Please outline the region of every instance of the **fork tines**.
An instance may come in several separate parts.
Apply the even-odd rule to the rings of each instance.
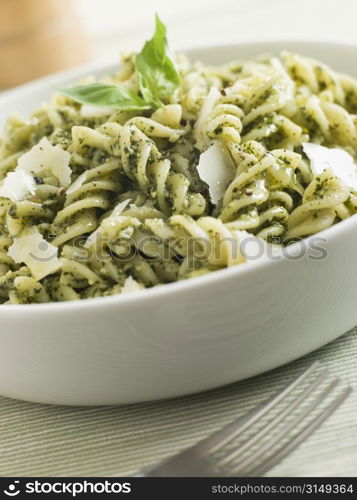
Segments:
[[[350,386],[335,394],[339,381],[336,377],[329,381],[328,372],[325,370],[311,381],[309,379],[319,363],[314,362],[287,386],[250,412],[188,449],[152,468],[146,470],[143,475],[150,476],[261,476],[279,462],[296,448],[316,429],[324,422],[345,399],[351,391]]]

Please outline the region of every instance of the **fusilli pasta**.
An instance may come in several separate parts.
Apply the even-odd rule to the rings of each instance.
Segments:
[[[239,61],[216,67],[190,62],[182,55],[175,60],[182,80],[176,91],[163,98],[163,106],[153,111],[123,111],[90,109],[63,95],[55,94],[51,103],[43,105],[26,120],[14,114],[8,121],[0,145],[0,303],[27,303],[72,300],[116,294],[184,279],[245,262],[239,243],[248,233],[267,242],[283,245],[320,231],[357,212],[357,188],[339,175],[340,165],[325,166],[320,173],[314,170],[311,158],[303,148],[306,143],[329,148],[339,148],[355,157],[357,153],[357,81],[350,76],[337,73],[321,62],[284,51],[280,57],[262,57],[249,61]],[[214,144],[219,144],[230,163],[233,172],[218,201],[211,199],[209,185],[199,173],[202,168],[215,169],[219,180],[220,162],[204,166],[204,155]],[[38,279],[28,258],[19,256],[14,247],[35,228],[39,246],[30,252],[53,251],[54,262],[51,271]],[[103,81],[122,85],[136,93],[140,87],[134,69],[135,55],[127,55],[119,73],[105,77]],[[44,160],[36,165],[35,147],[42,151]],[[61,173],[53,162],[64,165]]]

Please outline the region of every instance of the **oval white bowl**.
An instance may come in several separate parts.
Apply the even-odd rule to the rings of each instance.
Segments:
[[[177,396],[209,389],[261,373],[306,354],[338,337],[357,323],[357,215],[319,234],[327,241],[323,244],[329,256],[323,260],[311,260],[308,255],[298,260],[267,261],[253,262],[193,279],[130,294],[66,303],[20,306],[0,306],[0,395],[45,403],[80,405],[122,404]],[[316,57],[332,65],[336,69],[356,75],[357,45],[281,40],[240,43],[235,45],[205,48],[189,51],[191,58],[217,63],[285,49]],[[68,84],[89,73],[102,74],[113,70],[114,66],[100,64],[84,67],[35,82],[6,93],[0,98],[1,122],[13,111],[28,113],[42,102],[50,98],[51,90],[47,83]]]

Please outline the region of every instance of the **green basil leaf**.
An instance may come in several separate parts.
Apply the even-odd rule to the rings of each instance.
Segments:
[[[151,40],[146,42],[141,52],[136,57],[136,69],[139,79],[140,88],[144,98],[146,89],[149,90],[156,100],[171,95],[176,89],[180,81],[180,77],[170,56],[167,44],[166,31],[166,27],[156,14],[156,27],[154,35]]]
[[[166,36],[166,27],[156,14],[156,28],[153,38],[146,42],[142,50],[136,57],[136,63],[135,67],[141,96],[126,88],[110,83],[96,83],[63,88],[55,87],[58,92],[80,103],[119,110],[138,111],[158,108],[163,105],[160,99],[170,95],[175,91],[181,80],[169,53]]]
[[[129,89],[114,84],[104,83],[92,83],[92,84],[69,87],[54,87],[58,92],[80,103],[101,107],[106,107],[117,110],[126,110],[130,111],[151,109],[152,105]]]
[[[141,95],[145,102],[146,102],[151,105],[151,107],[155,109],[160,107],[164,104],[158,99],[154,97],[152,93],[146,86],[143,78],[141,74],[137,72],[137,76]]]

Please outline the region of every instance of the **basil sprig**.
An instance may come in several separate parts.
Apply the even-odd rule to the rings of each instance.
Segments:
[[[144,96],[147,89],[152,95],[156,99],[160,99],[173,94],[180,82],[180,78],[173,61],[169,53],[166,34],[167,31],[165,26],[156,14],[156,27],[154,35],[151,40],[147,41],[141,51],[136,57],[136,71],[139,77],[139,82]]]
[[[140,53],[136,55],[135,68],[140,90],[140,96],[124,86],[107,83],[97,83],[68,87],[54,87],[58,92],[82,104],[87,104],[100,107],[105,107],[117,110],[138,111],[150,109],[156,109],[162,106],[162,99],[173,94],[180,82],[180,76],[169,53],[166,35],[166,27],[156,14],[156,29],[152,38],[146,42]]]
[[[62,94],[80,103],[101,107],[107,107],[112,109],[135,110],[141,110],[150,109],[151,105],[132,91],[124,87],[113,84],[105,83],[93,83],[89,84],[63,88],[55,87],[56,90]]]

